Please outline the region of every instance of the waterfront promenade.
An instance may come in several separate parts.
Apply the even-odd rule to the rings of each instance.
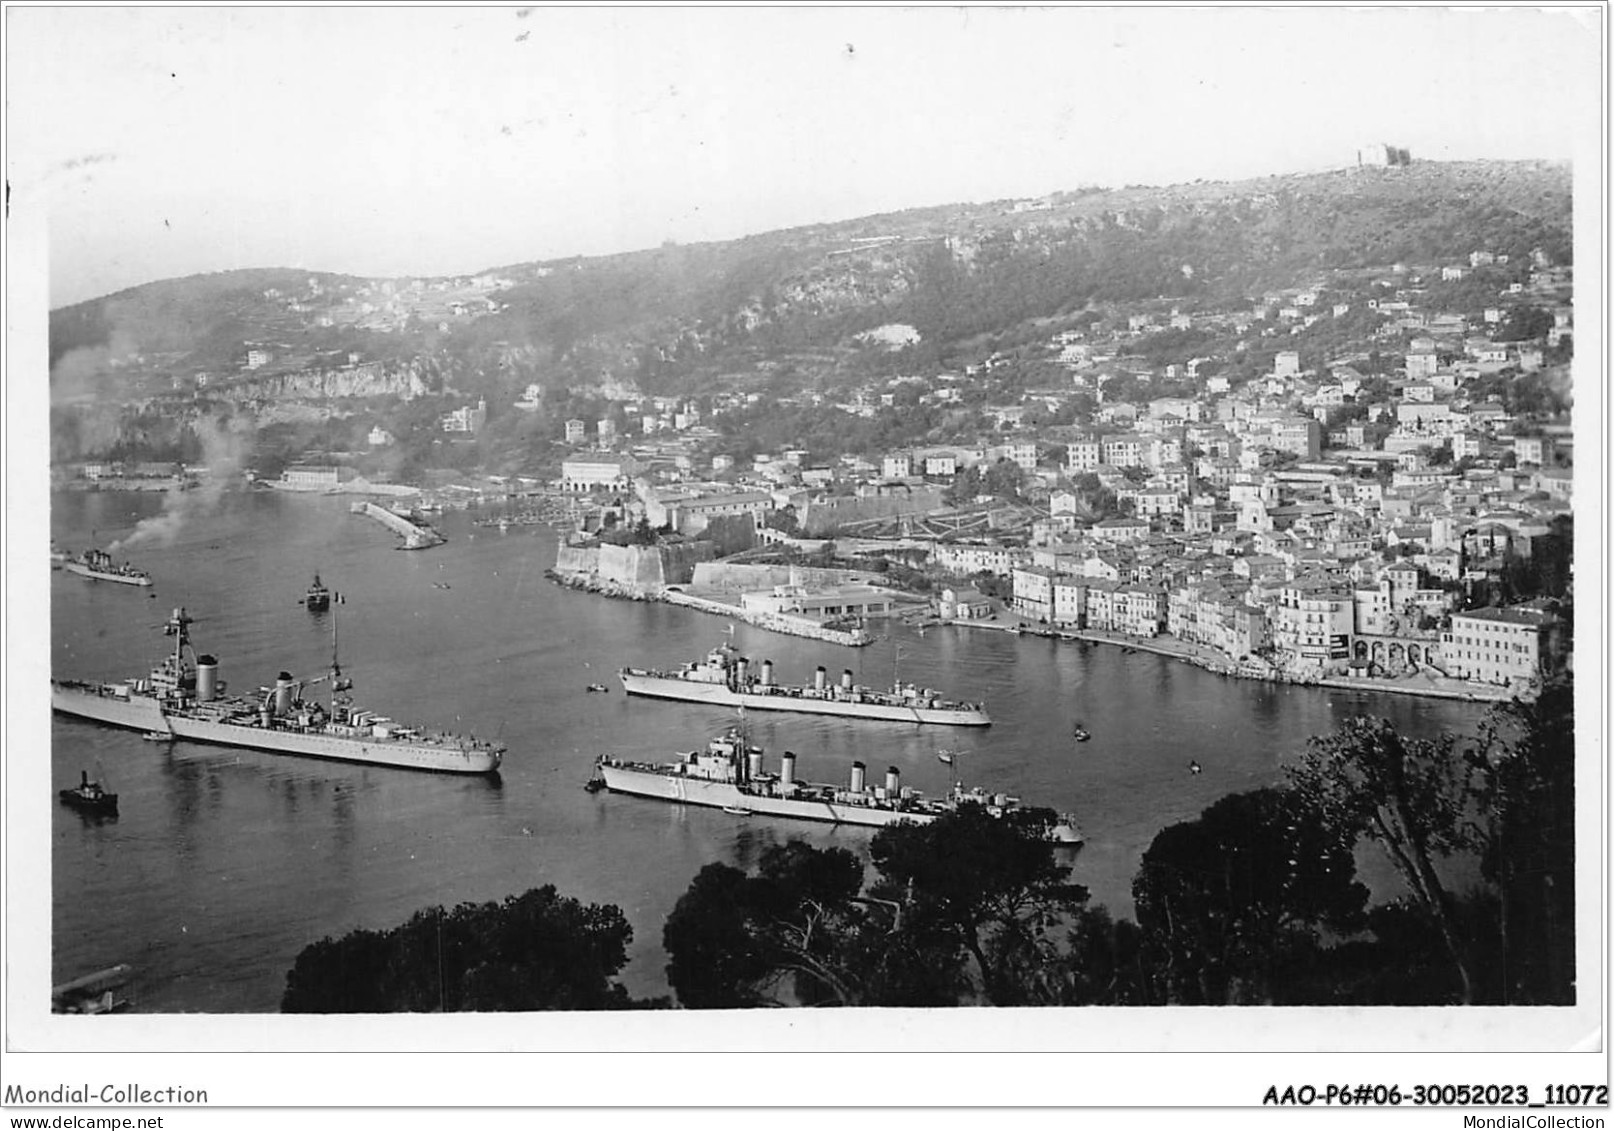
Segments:
[[[1509,702],[1515,697],[1512,689],[1452,679],[1423,670],[1392,678],[1373,678],[1292,673],[1265,663],[1237,664],[1217,649],[1165,635],[1146,638],[1098,630],[1053,628],[1004,611],[997,620],[942,620],[938,623],[959,627],[1047,637],[1056,640],[1107,644],[1169,657],[1230,677],[1310,686],[1476,702]]]

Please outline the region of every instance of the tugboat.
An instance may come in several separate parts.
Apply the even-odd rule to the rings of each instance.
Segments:
[[[309,612],[322,612],[328,610],[331,602],[331,594],[329,590],[322,582],[317,572],[304,597],[304,603]]]
[[[86,812],[98,815],[115,815],[118,810],[118,794],[106,792],[98,782],[92,782],[88,779],[87,771],[81,771],[81,781],[78,786],[58,791],[61,801]]]

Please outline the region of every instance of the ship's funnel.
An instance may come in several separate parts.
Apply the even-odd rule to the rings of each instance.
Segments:
[[[796,754],[787,750],[783,755],[781,760],[780,781],[781,787],[791,786],[794,782],[794,777]]]
[[[281,716],[288,714],[291,710],[293,686],[294,681],[291,673],[282,670],[277,678],[274,696],[274,713]]]
[[[761,665],[760,684],[765,687],[771,686],[773,682],[773,665],[771,660],[764,660]]]
[[[217,698],[217,658],[208,653],[197,657],[196,668],[196,697],[199,702],[208,702]]]
[[[761,749],[753,747],[747,751],[747,771],[749,780],[755,781],[762,775],[763,753]]]
[[[886,774],[885,785],[888,795],[895,797],[900,795],[900,773],[897,767],[889,766]]]
[[[749,660],[742,656],[736,662],[735,668],[737,684],[743,687],[746,683]]]
[[[859,761],[852,764],[849,788],[850,792],[857,793],[863,792],[865,788],[865,764]]]
[[[825,688],[827,675],[825,667],[821,665],[816,668],[814,685],[816,690],[822,691]]]
[[[841,686],[843,690],[850,691],[853,686],[853,673],[851,669],[844,669],[841,679]]]

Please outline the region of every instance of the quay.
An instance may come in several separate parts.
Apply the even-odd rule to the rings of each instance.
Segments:
[[[851,647],[859,647],[871,644],[874,638],[863,628],[841,629],[825,625],[810,618],[762,610],[747,610],[735,605],[691,595],[675,588],[666,588],[653,591],[602,578],[590,573],[565,572],[551,569],[544,574],[558,584],[599,595],[639,601],[657,601],[722,616],[771,631]]]
[[[366,501],[352,504],[350,512],[372,518],[401,536],[404,541],[400,548],[411,550],[424,549],[439,545],[447,540],[432,527],[416,523],[388,509]]]
[[[1514,696],[1507,688],[1449,680],[1444,687],[1428,676],[1411,680],[1395,680],[1342,676],[1300,675],[1267,665],[1237,664],[1215,650],[1167,636],[1145,638],[1101,631],[1059,628],[1018,620],[988,623],[967,619],[939,619],[932,623],[1047,638],[1057,641],[1108,644],[1183,661],[1223,676],[1313,687],[1375,692],[1471,702],[1509,702]]]

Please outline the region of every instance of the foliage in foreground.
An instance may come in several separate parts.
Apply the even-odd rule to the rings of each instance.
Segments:
[[[703,869],[670,916],[664,933],[670,983],[686,1008],[729,1008],[786,1005],[900,1005],[1571,1004],[1575,1001],[1572,683],[1549,684],[1537,701],[1494,709],[1476,740],[1406,738],[1384,720],[1358,719],[1314,740],[1284,787],[1226,796],[1192,820],[1161,830],[1145,853],[1133,883],[1136,924],[1087,906],[1087,894],[1030,824],[965,811],[926,825],[882,829],[870,846],[875,875],[867,881],[854,855],[793,842],[765,852],[754,875],[719,863]],[[1355,849],[1364,841],[1387,851],[1408,889],[1406,895],[1372,907],[1355,871]],[[1467,890],[1455,890],[1448,876],[1475,875]]]
[[[289,974],[281,1005],[283,1012],[344,1013],[566,1010],[618,1009],[639,1006],[614,979],[626,961],[633,930],[616,906],[585,905],[547,885],[498,902],[459,905],[450,912],[438,907],[417,912],[407,923],[387,931],[356,930],[338,940],[326,938],[303,949]]]
[[[718,862],[700,870],[664,924],[669,982],[686,1009],[779,1006],[1572,1004],[1576,1001],[1573,684],[1566,679],[1549,684],[1536,701],[1494,708],[1474,740],[1406,738],[1383,720],[1357,719],[1312,742],[1285,786],[1223,797],[1198,817],[1161,830],[1145,853],[1133,884],[1137,923],[1088,906],[1088,891],[1070,880],[1070,863],[1043,837],[1053,813],[1035,809],[995,818],[972,806],[929,823],[883,828],[870,842],[871,869],[853,852],[792,841],[765,850],[753,874]],[[495,903],[428,909],[392,931],[358,931],[306,947],[289,974],[281,1008],[288,1012],[625,1009],[664,1004],[631,1000],[617,980],[633,932],[617,907],[580,904],[547,886]],[[1354,850],[1364,841],[1385,850],[1405,881],[1406,895],[1372,907],[1355,874]]]
[[[818,849],[797,840],[766,851],[754,876],[720,863],[703,868],[669,917],[665,930],[669,981],[686,1007],[719,1008],[780,1005],[921,1006],[968,1004],[1053,1004],[1049,988],[1037,985],[1037,972],[1055,965],[1063,953],[1055,929],[1080,914],[1088,891],[1068,881],[1069,867],[1042,836],[1053,814],[1035,810],[995,817],[972,805],[925,825],[904,824],[880,830],[870,848],[878,878],[865,887],[862,864],[846,849]]]

